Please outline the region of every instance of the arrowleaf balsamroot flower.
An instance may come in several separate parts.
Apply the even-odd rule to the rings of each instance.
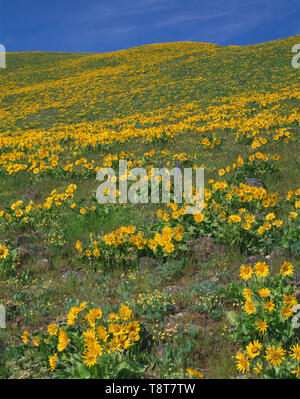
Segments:
[[[58,355],[56,352],[53,356],[49,356],[49,362],[50,370],[53,372],[56,367],[56,363],[58,359]]]
[[[269,296],[271,292],[269,288],[261,288],[263,289],[259,289],[258,292],[259,296],[263,298],[265,298]]]
[[[21,337],[24,344],[29,343],[29,335],[28,331],[24,331],[22,336]]]
[[[273,312],[275,308],[275,305],[273,301],[272,300],[272,299],[269,300],[264,303],[264,307],[267,311],[268,309],[268,312]]]
[[[243,280],[247,280],[250,279],[253,273],[253,270],[251,266],[250,265],[248,266],[242,265],[240,268],[240,276]]]
[[[266,350],[266,357],[265,355],[266,360],[269,360],[272,366],[279,366],[284,358],[285,354],[285,350],[284,349],[280,347],[277,349],[276,349],[275,345],[270,345]]]
[[[265,319],[261,321],[255,321],[256,331],[257,329],[260,333],[264,334],[266,331],[268,327],[268,324],[266,320]]]
[[[260,341],[254,340],[252,344],[251,341],[246,348],[247,353],[249,357],[254,358],[258,356],[259,356],[262,345],[262,344],[258,342]]]
[[[269,269],[268,265],[264,262],[262,262],[258,261],[254,266],[254,269],[257,276],[260,277],[264,278],[265,277],[269,274]]]
[[[48,326],[48,331],[49,335],[56,335],[58,331],[58,328],[56,324],[52,323]]]
[[[249,361],[247,356],[246,356],[241,352],[239,352],[236,356],[236,366],[239,372],[245,373],[246,371],[249,372]]]
[[[244,305],[244,309],[247,314],[252,314],[256,312],[256,308],[254,303],[250,300],[247,300]]]
[[[294,345],[290,348],[291,350],[290,357],[294,360],[300,361],[300,346],[298,343]]]
[[[67,346],[70,341],[70,340],[66,333],[60,328],[58,338],[59,342],[57,347],[58,351],[62,351],[67,348]]]
[[[284,276],[288,276],[292,274],[293,274],[294,269],[293,265],[289,262],[285,261],[282,265],[280,269],[280,273]]]
[[[3,258],[5,259],[7,256],[9,251],[8,250],[5,246],[0,245],[0,259]]]
[[[186,371],[187,375],[189,375],[195,377],[199,379],[202,379],[203,378],[203,374],[200,372],[196,370],[190,369],[192,368],[187,368]]]

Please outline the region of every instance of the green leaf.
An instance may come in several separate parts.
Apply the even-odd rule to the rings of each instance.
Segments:
[[[76,362],[76,365],[78,373],[80,377],[81,378],[83,379],[87,379],[91,377],[91,375],[88,369],[82,364],[78,362]]]
[[[232,326],[237,327],[238,325],[238,316],[236,312],[232,311],[228,311],[226,312],[225,313],[226,317]]]
[[[137,376],[137,374],[144,373],[147,368],[147,364],[146,366],[142,366],[136,363],[132,362],[128,360],[123,360],[118,366],[116,370],[116,378],[132,378]]]

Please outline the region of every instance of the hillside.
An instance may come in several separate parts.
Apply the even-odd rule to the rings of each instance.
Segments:
[[[280,275],[292,279],[299,270],[299,120],[299,70],[292,67],[292,45],[300,41],[300,35],[270,42],[248,46],[228,46],[191,42],[154,44],[104,54],[28,52],[7,53],[7,68],[0,71],[0,299],[7,311],[7,328],[0,331],[0,377],[33,378],[48,376],[47,357],[42,367],[36,352],[43,344],[27,344],[25,330],[42,340],[40,328],[46,328],[50,322],[59,323],[69,310],[83,302],[100,307],[105,317],[119,309],[120,303],[127,304],[140,324],[139,335],[124,334],[135,348],[125,359],[139,365],[146,378],[174,378],[186,375],[186,370],[191,368],[209,378],[237,377],[236,360],[239,372],[253,375],[253,368],[241,367],[241,358],[233,359],[237,351],[251,340],[260,339],[249,326],[264,316],[271,327],[270,337],[264,338],[264,349],[279,342],[276,331],[286,331],[285,351],[300,338],[288,328],[292,314],[284,315],[282,309],[290,310],[285,302],[280,302],[285,295],[298,295],[275,277],[283,265],[291,265],[294,272]],[[98,204],[95,195],[98,184],[96,174],[100,167],[112,167],[117,170],[120,159],[127,159],[129,169],[144,167],[149,174],[152,167],[205,167],[205,206],[201,216],[186,215],[186,204]],[[267,312],[260,298],[256,298],[257,319],[241,319],[239,326],[228,322],[244,311],[243,307],[250,298],[243,296],[244,288],[253,288],[240,270],[241,265],[253,267],[257,277],[255,289],[269,287],[278,313]],[[263,365],[262,377],[284,378],[299,364],[285,364],[284,371],[272,371]],[[260,286],[258,268],[268,262],[265,286]],[[71,373],[62,359],[56,368],[58,378]],[[83,375],[91,375],[91,367],[84,361]],[[66,329],[70,336],[77,331],[70,322]],[[102,343],[108,357],[116,351]],[[248,182],[251,178],[259,179],[255,187]]]
[[[225,96],[232,96],[255,91],[262,92],[274,92],[295,85],[297,81],[297,70],[291,67],[291,47],[297,40],[297,36],[258,45],[221,47],[217,45],[197,43],[176,43],[151,45],[104,54],[40,53],[8,53],[8,67],[1,75],[1,109],[11,112],[11,106],[18,104],[13,113],[18,122],[7,125],[7,121],[1,125],[2,129],[29,128],[37,128],[50,129],[54,124],[102,121],[103,122],[136,114],[164,110],[170,106],[182,106],[192,103],[198,106],[208,106],[212,101]],[[31,104],[34,97],[35,107]]]

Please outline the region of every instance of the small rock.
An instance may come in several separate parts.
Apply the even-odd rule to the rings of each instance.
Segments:
[[[30,256],[34,255],[33,254],[29,249],[23,246],[21,246],[17,248],[18,254],[20,259],[23,260]]]
[[[159,263],[156,259],[148,257],[141,257],[139,261],[139,269],[141,273],[148,269],[152,269],[157,267],[158,265],[159,267]]]
[[[42,248],[33,244],[25,244],[21,245],[17,248],[19,256],[21,260],[25,259],[30,256],[35,256],[39,254],[42,250]]]
[[[187,244],[191,249],[194,253],[196,257],[203,256],[207,256],[215,253],[219,251],[220,249],[220,245],[216,244],[215,239],[212,237],[203,237],[201,236],[196,239],[188,242]]]
[[[18,246],[19,246],[25,243],[26,241],[26,236],[24,235],[18,235],[16,238],[16,242]]]
[[[186,313],[184,312],[180,312],[178,313],[174,315],[173,314],[173,319],[177,319],[182,318],[184,317]]]
[[[250,178],[246,179],[246,180],[244,184],[245,184],[249,186],[255,187],[262,188],[266,189],[267,188],[263,181],[261,179],[253,178]]]
[[[43,259],[38,260],[36,264],[37,267],[41,269],[50,269],[52,266],[51,262],[47,259],[45,258],[41,258]]]
[[[278,248],[277,248],[273,250],[272,250],[270,254],[265,257],[268,261],[272,262],[275,258],[280,257],[282,257],[284,254],[282,250]]]
[[[260,214],[259,212],[255,211],[254,213],[255,219],[258,219],[256,220],[260,219],[264,219],[265,218],[264,215]]]
[[[67,271],[61,275],[63,279],[74,278],[77,280],[82,280],[82,278],[80,274],[80,273],[73,271]]]
[[[294,279],[292,281],[288,281],[288,283],[286,284],[290,285],[295,286],[295,287],[300,289],[300,273],[295,273],[294,275]]]
[[[265,261],[265,258],[261,255],[253,255],[255,256],[251,256],[245,259],[246,260],[242,263],[245,265],[253,265],[258,262],[260,261],[261,262]]]
[[[27,245],[31,246],[34,245],[30,243],[34,240],[33,239],[39,234],[37,232],[30,230],[29,230],[21,234],[16,236],[15,238],[16,242],[16,246]]]
[[[177,286],[173,285],[174,286],[167,286],[166,288],[168,291],[176,293],[182,290],[182,287]]]
[[[154,217],[151,215],[150,215],[145,222],[145,224],[151,226],[154,222]]]
[[[181,319],[188,313],[186,312],[179,312],[179,313],[172,315],[168,316],[164,319],[164,323],[169,325],[174,323],[174,321]],[[169,326],[168,328],[170,328]]]
[[[26,189],[23,195],[24,199],[30,201],[34,201],[40,198],[41,197],[41,193],[38,190],[29,188],[27,189]]]

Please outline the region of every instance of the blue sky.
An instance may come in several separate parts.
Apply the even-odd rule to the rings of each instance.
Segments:
[[[27,51],[31,50],[48,51],[97,52],[106,52],[148,44],[179,41],[194,41],[227,45],[245,45],[263,42],[295,35],[300,33],[300,1],[294,0],[133,0],[0,0],[0,42],[6,46],[7,51]]]

